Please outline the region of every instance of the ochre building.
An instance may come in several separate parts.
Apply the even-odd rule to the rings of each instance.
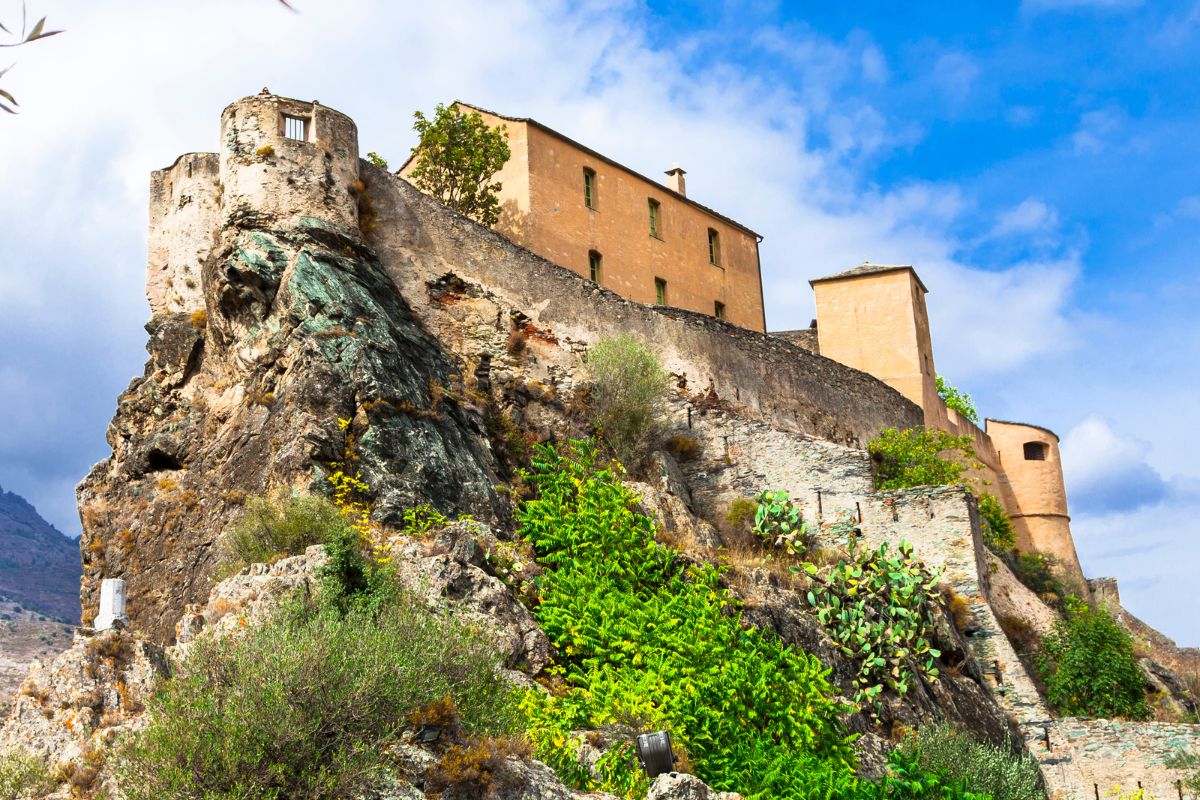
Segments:
[[[501,218],[494,228],[514,242],[629,299],[642,303],[665,305],[710,315],[751,330],[766,331],[758,247],[761,237],[752,230],[686,197],[684,171],[677,167],[666,172],[667,183],[658,183],[531,119],[504,116],[459,102],[454,107],[479,113],[488,126],[504,126],[512,156],[496,176],[500,183]],[[412,158],[399,172],[407,178],[415,164]]]

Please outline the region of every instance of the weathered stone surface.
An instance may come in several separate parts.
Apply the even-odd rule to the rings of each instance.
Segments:
[[[454,552],[439,553],[429,547],[436,542],[418,541],[400,537],[388,545],[398,580],[431,608],[449,607],[459,616],[484,630],[503,655],[507,666],[535,676],[549,663],[550,643],[527,609],[515,599],[505,584],[469,561],[479,559],[485,548],[458,543],[475,537],[459,534],[453,546],[461,555],[457,558]],[[475,534],[484,539],[491,534],[484,528]]]
[[[138,728],[145,703],[159,680],[166,675],[166,663],[162,650],[144,638],[122,630],[95,631],[80,629],[71,647],[51,660],[34,662],[6,722],[0,729],[0,752],[18,750],[39,757],[65,775],[92,770],[99,756],[109,752],[117,734]],[[100,776],[95,788],[112,788],[107,777]],[[54,797],[67,797],[67,787],[61,787]]]
[[[735,793],[715,792],[700,779],[692,774],[672,772],[656,776],[648,791],[646,800],[740,800],[741,795]]]
[[[488,519],[502,507],[493,490],[492,459],[480,418],[455,399],[453,367],[436,342],[415,323],[403,300],[352,234],[315,226],[291,231],[228,230],[202,272],[209,311],[202,340],[192,348],[177,343],[196,339],[192,318],[184,314],[154,320],[148,371],[123,394],[108,436],[114,455],[97,466],[80,486],[85,580],[82,592],[83,606],[94,614],[100,577],[125,577],[129,584],[129,613],[133,626],[167,642],[185,605],[205,598],[215,559],[213,543],[247,493],[262,493],[277,485],[323,490],[325,475],[350,447],[364,478],[374,492],[378,517],[395,522],[404,508],[427,501],[446,512],[468,511]],[[354,420],[347,431],[339,429],[337,419]]]

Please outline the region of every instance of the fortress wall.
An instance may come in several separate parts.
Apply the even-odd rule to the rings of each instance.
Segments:
[[[450,273],[469,286],[452,302],[485,303],[495,312],[486,332],[473,328],[475,353],[503,363],[504,345],[515,320],[527,330],[532,352],[549,382],[557,388],[568,388],[588,346],[605,337],[627,333],[648,344],[677,378],[680,391],[714,405],[726,404],[748,418],[766,421],[779,428],[860,447],[881,428],[920,425],[922,411],[894,390],[869,375],[801,349],[779,339],[726,324],[702,314],[645,306],[625,300],[564,268],[548,262],[491,231],[445,209],[401,179],[362,162],[370,197],[379,217],[373,243],[390,275],[425,323],[452,341],[464,336],[444,293],[432,300],[429,285]]]
[[[152,314],[190,312],[205,308],[200,275],[201,264],[212,249],[220,214],[219,157],[216,153],[190,153],[182,156],[170,167],[153,172],[151,177],[146,291]]]

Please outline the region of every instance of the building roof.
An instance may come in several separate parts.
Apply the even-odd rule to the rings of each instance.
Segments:
[[[752,236],[761,241],[763,237],[748,227],[690,198],[671,189],[659,181],[654,180],[594,150],[531,118],[513,117],[456,100],[453,104],[491,115],[510,122],[528,124],[563,141],[593,157],[627,172],[638,178],[653,184],[662,191]]]
[[[836,274],[814,279],[809,281],[810,285],[814,285],[818,283],[859,277],[869,275],[905,270],[911,273],[923,291],[928,293],[928,289],[923,283],[913,267],[909,265],[880,265],[864,262],[863,264]]]

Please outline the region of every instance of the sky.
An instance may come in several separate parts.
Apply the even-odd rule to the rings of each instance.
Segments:
[[[540,121],[648,175],[680,163],[688,172],[689,196],[759,230],[769,329],[806,327],[814,312],[809,280],[862,262],[914,264],[927,287],[937,370],[973,397],[983,416],[1041,424],[1060,434],[1075,540],[1087,575],[1119,577],[1124,606],[1184,645],[1200,646],[1200,594],[1188,589],[1200,557],[1200,367],[1200,270],[1200,80],[1200,0],[1057,0],[828,3],[653,1],[485,0],[413,4],[373,0],[293,0],[294,14],[273,0],[123,0],[26,0],[30,11],[66,33],[4,54],[16,65],[0,82],[20,103],[21,113],[0,123],[0,486],[23,495],[65,533],[79,534],[73,487],[109,450],[104,437],[119,392],[143,369],[148,309],[143,288],[149,174],[185,152],[216,150],[221,108],[261,89],[331,105],[357,120],[362,151],[376,150],[398,166],[412,147],[411,114],[454,99]],[[20,0],[0,0],[0,24],[19,25]]]

